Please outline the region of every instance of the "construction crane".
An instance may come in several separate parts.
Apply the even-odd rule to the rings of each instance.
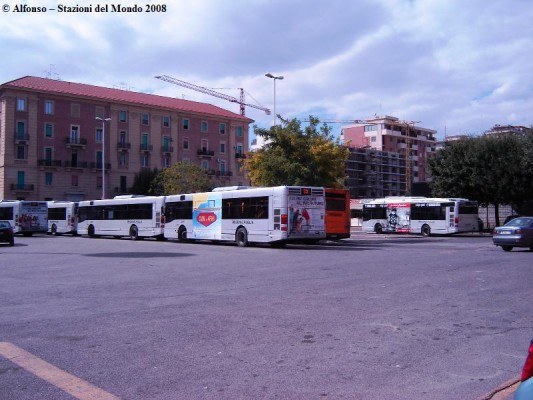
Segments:
[[[167,75],[163,75],[159,76],[155,76],[156,79],[159,79],[169,83],[184,87],[206,94],[216,97],[221,98],[240,105],[240,114],[245,117],[245,106],[255,108],[264,111],[268,115],[272,114],[271,113],[270,109],[260,106],[252,104],[245,103],[245,96],[243,88],[239,88],[240,92],[240,99],[221,93],[215,91],[211,89],[190,83],[171,77]]]

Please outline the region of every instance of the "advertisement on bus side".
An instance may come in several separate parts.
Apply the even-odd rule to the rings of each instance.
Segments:
[[[319,232],[325,232],[325,204],[323,196],[301,196],[289,195],[288,198],[289,220],[289,236],[298,236],[305,237],[311,235],[315,236]]]
[[[193,195],[193,210],[192,233],[192,238],[197,239],[221,240],[222,223],[222,217],[221,213],[222,207],[222,195],[218,192],[210,192],[206,193],[198,193]]]
[[[410,217],[411,205],[407,203],[400,203],[396,204],[392,203],[393,204],[387,204],[387,221],[388,223],[384,230],[391,232],[406,233],[410,233]]]
[[[48,210],[46,202],[22,202],[20,207],[19,224],[21,231],[36,232],[46,232],[48,228]]]

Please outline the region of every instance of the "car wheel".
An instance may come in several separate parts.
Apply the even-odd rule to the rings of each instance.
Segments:
[[[374,229],[375,233],[380,234],[384,233],[383,232],[383,229],[381,224],[376,224]]]
[[[502,246],[502,249],[507,252],[511,251],[513,248],[513,246],[509,246],[505,245],[507,246]]]
[[[14,246],[15,244],[14,239],[12,239],[9,243],[10,246]]]
[[[90,225],[88,228],[87,233],[90,238],[94,238],[96,236],[95,233],[95,229],[93,225]]]
[[[245,247],[249,245],[247,231],[244,227],[240,227],[236,232],[235,239],[236,242],[239,247]]]
[[[51,228],[51,234],[55,236],[57,235],[57,227],[54,223]]]
[[[139,238],[138,232],[138,228],[134,225],[133,224],[130,228],[130,238],[133,240],[138,240]]]
[[[421,231],[422,236],[426,237],[430,236],[431,232],[431,227],[430,229],[429,225],[426,224],[422,226]]]

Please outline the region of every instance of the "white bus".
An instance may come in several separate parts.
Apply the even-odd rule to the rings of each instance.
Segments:
[[[246,246],[250,243],[269,243],[276,247],[291,242],[315,242],[326,238],[325,225],[325,201],[324,188],[279,186],[258,188],[242,187],[217,188],[211,192],[167,196],[165,200],[165,225],[164,232],[165,238],[182,240],[201,240],[234,241],[240,246]]]
[[[48,228],[47,219],[47,201],[41,201],[7,200],[2,200],[0,203],[0,220],[9,220],[13,228],[14,233],[26,236],[30,236],[34,233],[46,233]]]
[[[77,234],[77,222],[78,202],[64,201],[48,201],[48,233],[53,235],[70,234]]]
[[[477,202],[465,199],[453,198],[400,197],[388,197],[373,200],[363,205],[363,217],[362,230],[368,233],[372,232],[379,233],[416,233],[426,236],[433,234],[447,235],[465,232],[479,232],[478,206]]]
[[[112,236],[116,238],[127,236],[134,240],[150,237],[154,237],[158,239],[163,239],[164,218],[163,213],[164,197],[158,196],[140,196],[128,195],[126,196],[117,196],[112,199],[102,200],[80,201],[78,209],[78,221],[77,234],[92,237],[103,236]]]

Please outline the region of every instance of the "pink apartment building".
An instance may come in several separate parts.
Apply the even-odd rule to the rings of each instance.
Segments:
[[[109,198],[119,194],[127,193],[133,182],[135,174],[145,168],[161,170],[179,161],[189,161],[208,171],[218,185],[243,185],[248,181],[242,168],[242,160],[248,150],[249,125],[253,120],[210,104],[84,84],[28,76],[0,85],[0,199],[51,200],[68,200],[97,199],[102,197],[102,171],[105,171],[105,196]]]

